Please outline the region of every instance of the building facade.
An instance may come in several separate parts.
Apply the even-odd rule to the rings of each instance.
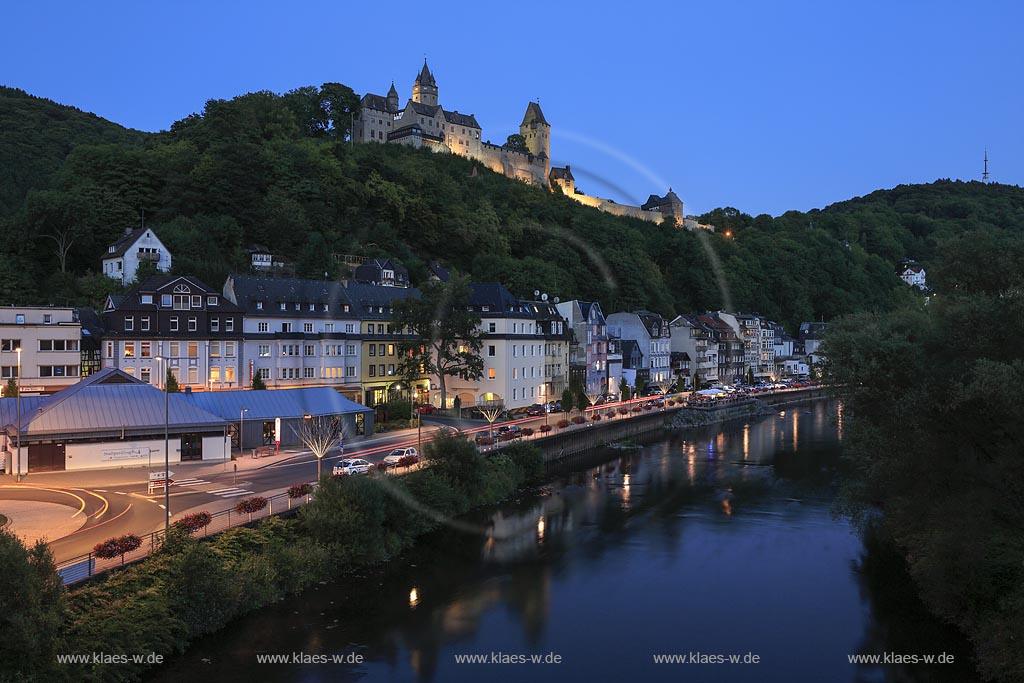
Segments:
[[[82,327],[74,309],[47,307],[0,307],[0,383],[6,394],[6,384],[13,379],[19,385],[22,395],[50,394],[77,382],[80,378],[82,361],[81,348]],[[19,349],[20,353],[20,383],[19,378]]]
[[[357,311],[341,283],[324,281],[233,275],[227,278],[223,290],[224,297],[239,307],[243,314],[242,333],[243,339],[239,362],[242,372],[243,386],[249,386],[258,375],[267,387],[275,389],[329,386],[353,401],[361,401],[361,358],[360,321]]]
[[[607,322],[598,302],[573,300],[556,303],[558,312],[572,328],[573,339],[570,345],[570,373],[577,372],[581,388],[589,395],[602,395],[609,392],[610,371],[608,358],[609,352],[609,339]]]
[[[194,277],[154,275],[122,296],[108,296],[102,313],[104,332],[102,362],[103,368],[117,368],[147,384],[163,387],[167,368],[181,387],[197,391],[231,389],[247,386],[242,373],[241,352],[243,318],[241,309],[229,300]]]
[[[102,262],[103,274],[119,281],[122,286],[135,282],[139,265],[153,263],[159,272],[169,272],[172,265],[171,254],[152,229],[148,228],[131,229],[127,228],[123,236],[108,248]]]
[[[671,369],[670,346],[671,335],[668,321],[658,314],[646,311],[616,313],[606,317],[608,326],[615,329],[621,339],[636,341],[645,357],[649,374],[648,384],[666,391],[673,381]],[[625,373],[626,364],[624,348],[623,368]]]

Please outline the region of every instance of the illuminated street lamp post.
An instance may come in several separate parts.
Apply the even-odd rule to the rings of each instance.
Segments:
[[[167,383],[167,374],[169,370],[166,357],[158,356],[154,359],[160,363],[163,373],[163,386],[165,397],[165,468],[164,477],[165,499],[165,533],[169,532],[170,505],[169,504],[169,393]]]
[[[19,345],[16,350],[17,354],[17,378],[16,382],[17,392],[17,472],[16,481],[21,483],[22,479],[21,448],[21,391],[20,386],[22,349]]]

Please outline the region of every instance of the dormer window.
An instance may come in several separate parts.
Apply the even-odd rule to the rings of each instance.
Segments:
[[[263,302],[261,301],[257,301],[256,304],[256,310],[263,310]]]
[[[166,295],[161,295],[161,307],[172,307],[172,295]]]
[[[280,305],[280,309],[281,311],[285,311],[287,306],[285,302],[281,302]]]
[[[217,298],[217,296],[208,296],[207,299],[207,305],[210,306],[214,306],[218,305]]]
[[[311,312],[315,311],[315,304],[311,303],[308,306],[308,310]]]
[[[153,294],[142,294],[140,298],[140,303],[146,305],[151,305],[153,302]]]

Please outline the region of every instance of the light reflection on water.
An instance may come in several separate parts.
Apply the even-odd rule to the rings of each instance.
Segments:
[[[841,417],[833,403],[788,407],[787,415],[717,426],[655,440],[640,450],[605,453],[607,460],[564,473],[542,491],[479,516],[488,532],[479,539],[447,530],[430,538],[402,565],[385,573],[318,588],[239,622],[161,672],[166,682],[193,675],[273,681],[368,680],[396,681],[563,680],[837,681],[971,681],[970,670],[916,672],[921,678],[896,678],[898,672],[849,666],[846,654],[883,651],[896,620],[858,570],[865,546],[844,521],[832,517]],[[361,651],[368,661],[360,666],[256,667],[253,653],[307,651],[331,653]],[[693,668],[653,664],[653,653],[758,653],[761,665]],[[494,653],[559,653],[561,665],[459,665],[454,655]],[[959,643],[936,645],[933,638],[927,651],[953,651]]]

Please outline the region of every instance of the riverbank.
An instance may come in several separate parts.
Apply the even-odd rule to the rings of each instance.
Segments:
[[[289,518],[271,517],[251,526],[234,528],[200,542],[181,532],[172,533],[158,552],[145,561],[105,575],[64,596],[64,600],[37,618],[50,625],[37,651],[81,655],[85,662],[61,663],[49,656],[33,659],[16,671],[0,670],[0,680],[79,681],[98,683],[139,680],[147,669],[228,625],[234,619],[313,585],[389,561],[411,548],[417,539],[444,524],[458,525],[459,517],[471,509],[502,502],[524,486],[541,481],[545,469],[538,449],[520,443],[488,458],[480,458],[473,443],[444,435],[426,449],[432,466],[399,478],[381,476],[324,478],[313,501]],[[92,652],[118,655],[110,660],[91,658]],[[136,653],[147,653],[140,661],[129,658]],[[51,562],[52,580],[60,584]]]

